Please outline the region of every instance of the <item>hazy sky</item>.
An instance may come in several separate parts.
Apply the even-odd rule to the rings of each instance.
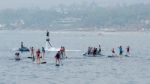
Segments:
[[[99,4],[100,5],[108,5],[106,6],[110,5],[108,6],[119,4],[128,4],[143,3],[150,3],[150,0],[0,0],[0,9],[11,8],[16,8],[14,9],[19,8],[27,8],[40,7],[38,8],[44,9],[46,8],[47,9],[53,6],[55,6],[61,4],[65,4],[69,5],[67,4],[78,3],[82,3],[84,2],[89,3],[93,1]]]

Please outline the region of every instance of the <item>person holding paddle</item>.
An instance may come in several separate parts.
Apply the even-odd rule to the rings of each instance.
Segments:
[[[39,48],[36,52],[37,58],[37,63],[40,64],[40,55],[41,53]]]
[[[119,46],[119,55],[122,55],[123,53],[123,51],[122,46]]]
[[[60,54],[61,54],[59,50],[55,56],[56,62],[56,66],[59,66],[60,64]]]

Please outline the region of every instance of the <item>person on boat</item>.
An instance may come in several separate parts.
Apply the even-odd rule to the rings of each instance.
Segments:
[[[41,53],[39,48],[36,52],[37,58],[37,63],[40,64],[40,55]]]
[[[119,46],[119,55],[122,55],[123,53],[123,51],[122,46]]]
[[[17,52],[15,54],[15,60],[20,60],[20,54],[21,53]]]
[[[114,47],[113,49],[112,47],[112,56],[116,56],[115,51]]]
[[[95,47],[91,47],[90,55],[91,54],[93,54],[94,50]]]
[[[88,47],[87,55],[88,53],[88,55],[91,54],[92,48],[93,47]]]
[[[127,46],[126,51],[126,55],[129,55],[130,53],[130,46]]]
[[[101,54],[101,45],[99,45],[98,55],[99,54]]]
[[[93,55],[94,57],[97,53],[97,48],[94,48]]]
[[[55,56],[56,61],[56,65],[57,63],[59,66],[60,62],[60,57],[61,59],[60,55],[60,51],[58,51]]]
[[[31,58],[32,56],[33,61],[35,61],[34,52],[34,47],[32,47],[30,48],[31,54]]]
[[[42,57],[44,60],[45,56],[45,49],[46,48],[42,47]]]
[[[21,43],[21,48],[17,49],[22,52],[27,51],[29,52],[31,50],[26,47],[25,48],[22,41]]]

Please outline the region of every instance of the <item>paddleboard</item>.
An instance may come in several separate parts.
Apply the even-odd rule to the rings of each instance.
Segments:
[[[48,62],[45,61],[43,62],[40,63],[42,64],[46,64]]]
[[[60,66],[60,64],[56,64],[55,66]]]
[[[19,58],[15,58],[16,61],[22,60]]]

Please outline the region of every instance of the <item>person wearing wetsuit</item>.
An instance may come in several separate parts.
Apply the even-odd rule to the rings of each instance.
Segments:
[[[130,53],[130,48],[131,47],[127,46],[126,51],[126,55],[129,55]]]
[[[51,42],[50,44],[49,32],[47,29],[46,36],[46,40],[51,47],[52,47]]]
[[[46,36],[49,37],[49,31],[47,30]]]
[[[49,31],[47,29],[46,36],[47,37],[46,41],[50,41],[49,36]]]
[[[97,52],[97,48],[94,48],[93,52],[93,56],[96,56]]]
[[[60,62],[60,52],[59,50],[55,56],[56,62],[56,66],[58,64],[59,66]]]

